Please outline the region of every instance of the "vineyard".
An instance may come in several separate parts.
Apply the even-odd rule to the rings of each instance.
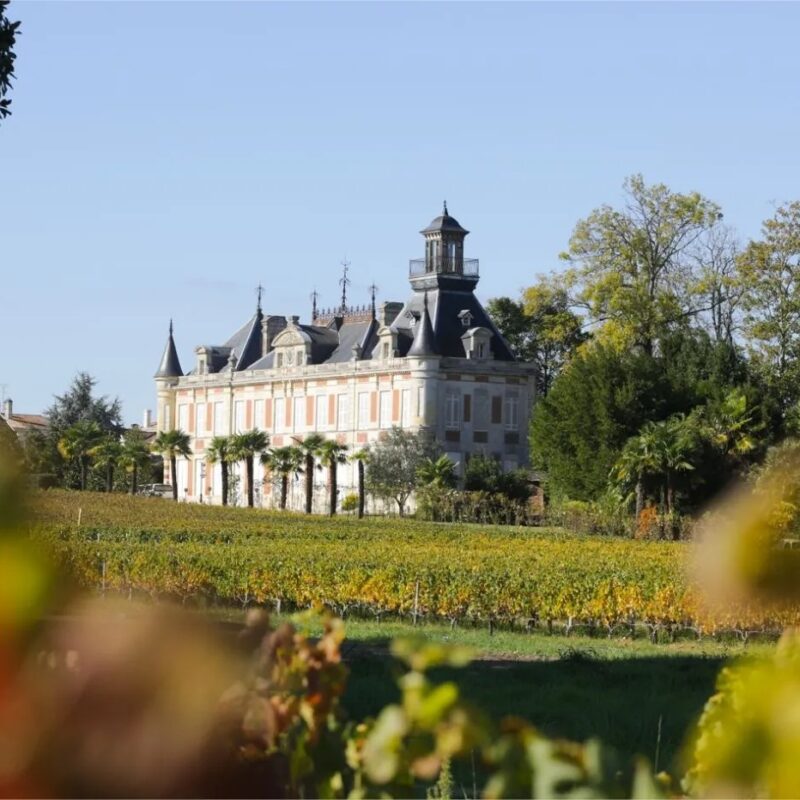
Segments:
[[[796,620],[733,611],[713,619],[703,610],[685,572],[691,544],[574,535],[561,530],[437,524],[410,520],[327,518],[173,503],[158,499],[51,491],[36,495],[31,536],[47,544],[80,583],[91,590],[189,602],[247,606],[258,604],[285,610],[322,604],[341,616],[391,616],[469,624],[535,627],[566,634],[580,627],[608,635],[646,633],[654,640],[670,638],[680,631],[693,631],[697,636],[732,630],[745,639],[753,632],[773,632]]]

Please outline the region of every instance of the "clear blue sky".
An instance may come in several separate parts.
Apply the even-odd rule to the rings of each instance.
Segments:
[[[624,177],[636,171],[681,191],[697,189],[722,204],[727,220],[745,237],[755,236],[776,202],[800,198],[800,4],[466,4],[56,3],[16,1],[9,14],[22,21],[11,119],[0,125],[0,378],[21,412],[40,412],[80,369],[97,376],[101,392],[122,397],[127,422],[154,404],[154,374],[172,315],[183,368],[191,367],[197,343],[220,343],[254,311],[256,284],[266,285],[265,311],[309,316],[309,294],[316,285],[325,304],[336,301],[341,258],[351,261],[353,301],[367,301],[367,285],[376,280],[382,299],[404,299],[408,258],[422,255],[422,229],[447,200],[452,214],[469,230],[468,255],[481,258],[481,298],[513,293],[558,264],[574,223],[602,202],[618,202]]]

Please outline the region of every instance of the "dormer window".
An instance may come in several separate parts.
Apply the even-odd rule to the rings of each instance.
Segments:
[[[278,352],[276,355],[276,364],[277,368],[282,368],[283,366],[283,353]]]
[[[461,338],[464,347],[465,355],[468,359],[492,359],[492,354],[490,346],[490,341],[493,335],[489,329],[480,326],[471,328],[464,333]]]
[[[472,326],[473,316],[469,310],[465,309],[459,312],[458,316],[461,321],[462,327],[466,329],[470,328]]]

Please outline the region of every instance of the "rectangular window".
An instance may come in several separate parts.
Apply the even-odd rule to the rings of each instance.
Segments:
[[[316,430],[326,429],[328,425],[327,412],[327,397],[323,395],[318,395],[316,398],[316,414],[315,418],[316,422]]]
[[[205,436],[206,432],[206,403],[197,403],[195,409],[195,420],[196,434],[198,437]]]
[[[245,419],[245,415],[246,409],[244,401],[235,401],[235,433],[240,433],[244,432],[246,428]]]
[[[351,425],[350,402],[350,394],[340,394],[338,397],[338,418],[337,429],[341,431],[346,431],[350,429]]]
[[[305,412],[306,402],[306,397],[294,397],[293,414],[294,431],[301,431],[305,429],[306,425],[306,416]]]
[[[504,405],[504,414],[505,430],[517,430],[519,423],[518,417],[519,405],[519,398],[515,395],[505,396]]]
[[[471,415],[472,399],[470,394],[465,394],[463,398],[463,419],[465,423],[469,423],[471,420]]]
[[[411,423],[411,389],[403,389],[401,397],[401,425],[404,429],[410,427]]]
[[[456,430],[460,429],[461,413],[460,393],[453,391],[447,391],[445,395],[445,425],[448,430]]]
[[[477,431],[487,431],[489,423],[489,398],[487,390],[483,389],[476,389],[473,396],[473,429]]]
[[[491,420],[492,424],[500,424],[502,421],[502,398],[498,395],[492,396],[491,405]]]
[[[274,417],[273,430],[277,432],[285,429],[285,398],[280,397],[274,399]]]
[[[264,400],[254,400],[254,411],[253,428],[257,430],[264,430]]]
[[[225,431],[224,406],[223,402],[215,402],[214,405],[213,433],[216,435],[224,435]]]
[[[188,405],[184,404],[178,405],[178,429],[185,432],[188,430]]]
[[[358,395],[358,427],[363,430],[369,426],[370,402],[370,396],[368,392],[360,392]]]
[[[391,415],[391,400],[392,396],[390,391],[381,391],[380,394],[379,419],[379,427],[384,428],[390,428],[392,424]]]

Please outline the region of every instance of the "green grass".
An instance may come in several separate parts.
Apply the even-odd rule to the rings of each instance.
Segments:
[[[655,644],[646,639],[601,638],[578,635],[568,637],[497,630],[491,637],[487,630],[425,624],[414,627],[403,622],[350,620],[346,624],[347,637],[343,650],[351,673],[343,704],[353,719],[376,715],[385,705],[400,698],[395,682],[403,668],[388,653],[389,642],[394,638],[412,635],[431,641],[466,645],[474,649],[475,661],[464,669],[441,669],[431,672],[435,680],[456,680],[464,697],[496,721],[511,714],[530,720],[547,735],[581,741],[597,736],[627,758],[641,753],[653,762],[659,746],[659,768],[680,776],[679,755],[688,730],[713,692],[717,672],[729,658],[767,653],[773,645],[684,639],[673,643]],[[309,635],[320,633],[321,623],[305,613],[292,618]],[[455,768],[457,779],[468,787],[472,781],[464,764]],[[241,612],[216,610],[213,615],[234,621],[241,619]]]

